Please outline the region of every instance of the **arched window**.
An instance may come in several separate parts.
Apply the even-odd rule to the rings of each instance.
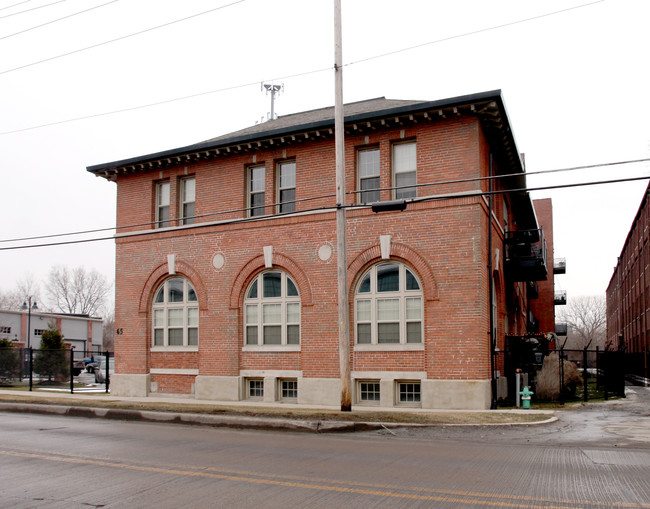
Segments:
[[[191,283],[185,278],[176,277],[166,280],[155,293],[152,312],[153,324],[153,347],[173,347],[198,346],[198,336],[199,312],[197,295]]]
[[[375,265],[361,278],[355,293],[355,332],[357,345],[408,344],[423,344],[423,301],[421,284],[410,269],[398,262],[389,262]]]
[[[266,271],[256,277],[247,289],[244,304],[245,333],[244,342],[245,346],[280,345],[300,345],[300,315],[301,311],[300,298],[297,287],[294,282],[284,271]]]

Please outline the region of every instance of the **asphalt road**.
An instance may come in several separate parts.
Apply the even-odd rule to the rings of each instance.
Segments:
[[[187,507],[233,508],[434,507],[438,508],[493,507],[528,508],[650,507],[650,442],[605,430],[614,426],[647,418],[646,391],[621,403],[606,404],[579,411],[551,426],[439,428],[330,435],[235,430],[39,415],[0,413],[0,508],[122,508],[143,507],[172,508]],[[601,424],[591,429],[583,424],[594,420]]]

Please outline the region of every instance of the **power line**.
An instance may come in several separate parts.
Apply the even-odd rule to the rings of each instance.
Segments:
[[[119,0],[112,0],[104,4],[98,5],[75,13],[38,25],[16,32],[15,33],[0,37],[0,40],[6,39],[39,28],[73,17],[80,14],[85,13],[104,6],[117,2]]]
[[[33,0],[23,0],[23,1],[4,7],[0,8],[0,11],[3,10],[9,9],[29,2]]]
[[[429,201],[452,200],[463,198],[526,192],[580,187],[630,182],[650,179],[650,176],[635,177],[597,181],[534,187],[535,188],[523,188],[493,191],[487,191],[477,192],[473,191],[448,195],[429,196],[414,200],[410,203]],[[319,211],[336,211],[336,205],[326,207],[320,207],[294,212],[273,214],[257,217],[239,218],[222,221],[218,225],[224,225],[272,219],[288,215],[309,213]],[[115,236],[39,244],[35,244],[23,246],[0,247],[0,251],[59,246],[110,240],[114,240]],[[159,229],[119,234],[119,239],[160,233]],[[349,208],[365,208],[371,206],[367,204],[349,204],[342,207]],[[215,226],[213,222],[194,226],[192,228],[210,227]]]
[[[478,182],[493,179],[506,179],[506,178],[574,171],[593,168],[604,167],[645,162],[649,162],[650,158],[639,159],[595,164],[548,170],[543,170],[531,172],[499,175],[484,177],[475,177],[467,179],[460,179],[429,183],[410,185],[402,187],[430,187],[460,183],[465,183]],[[80,231],[46,235],[9,239],[0,239],[0,243],[15,242],[78,235],[154,225],[157,221],[148,221],[148,222],[126,225],[118,227],[110,227]],[[249,210],[249,207],[241,208],[192,216],[184,219],[202,219],[222,215],[241,212]],[[299,199],[286,202],[294,204],[334,197],[335,193],[331,193],[308,198]],[[365,192],[372,191],[388,191],[402,188],[400,187],[384,187],[371,189],[348,191],[346,195],[354,195]],[[265,208],[272,208],[281,204],[275,202],[274,204],[266,205]]]
[[[83,120],[144,109],[189,99],[248,87],[255,86],[259,86],[260,81],[246,83],[197,93],[181,97],[121,109],[73,118],[10,131],[0,132],[0,136],[4,135],[13,134],[26,131]],[[328,71],[332,68],[328,67],[293,74],[262,81],[276,81],[285,80]]]
[[[234,2],[176,20],[142,30],[141,31],[129,34],[105,41],[89,46],[58,55],[2,71],[0,71],[0,75],[54,60],[106,45],[115,42],[119,41],[165,27],[210,13],[219,10],[244,2],[245,0],[236,0]],[[62,2],[66,0],[58,0]]]
[[[573,171],[585,169],[613,166],[646,162],[650,162],[650,157],[643,159],[638,159],[605,163],[601,163],[592,165],[585,165],[566,168],[519,173],[497,175],[482,177],[476,177],[438,182],[418,184],[411,184],[407,186],[368,189],[351,191],[346,194],[360,194],[372,191],[391,190],[399,189],[403,187],[413,188],[428,187],[461,183],[467,183],[481,181],[485,181],[518,177],[524,177],[563,172]]]
[[[491,31],[527,22],[532,21],[578,9],[604,2],[606,0],[597,0],[597,1],[539,15],[494,26],[476,30],[439,39],[404,48],[365,58],[345,64],[343,66],[353,65],[381,58],[431,45],[469,36]]]
[[[346,195],[356,195],[364,192],[375,191],[388,191],[408,187],[430,187],[453,184],[477,182],[494,179],[503,179],[517,177],[575,171],[585,169],[649,162],[650,158],[646,158],[578,166],[548,170],[544,170],[522,173],[507,174],[484,177],[474,177],[466,179],[460,179],[396,187],[388,187],[348,191]],[[5,243],[27,241],[103,232],[115,230],[155,225],[156,221],[147,221],[147,222],[131,224],[117,227],[109,227],[78,231],[36,236],[8,239],[0,239],[0,243]],[[210,217],[247,211],[250,207],[234,209],[192,216],[183,219],[202,219]],[[330,193],[308,198],[299,199],[285,202],[294,204],[334,197],[336,193]],[[281,204],[275,203],[263,206],[266,208],[272,208]]]
[[[36,10],[54,5],[68,0],[57,0],[57,1],[47,4],[36,7],[22,11],[3,16],[0,17],[0,19],[4,19]],[[15,4],[12,6],[7,7],[7,8],[12,7],[18,5],[20,5],[20,3],[19,4]],[[20,2],[22,3],[27,3],[25,2]]]
[[[220,88],[142,105],[77,117],[9,131],[0,132],[0,136],[11,134],[94,118],[143,109],[203,96],[249,87],[265,81],[281,81],[332,70],[332,66],[311,70],[271,79],[263,80]],[[457,38],[460,38],[525,22],[562,13],[567,11],[589,6],[605,1],[599,1],[545,14],[475,31],[448,37],[444,39],[436,40],[382,54],[369,57],[342,65],[346,66],[355,65],[394,54],[407,51]],[[0,74],[22,68],[22,67],[1,72]],[[75,52],[96,47],[92,46]],[[107,44],[114,41],[108,41],[101,44]],[[27,65],[35,65],[39,62]]]

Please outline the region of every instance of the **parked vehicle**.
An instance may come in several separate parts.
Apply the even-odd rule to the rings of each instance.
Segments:
[[[76,377],[80,375],[84,368],[84,362],[82,361],[73,361],[73,365],[72,372],[73,377]]]
[[[95,380],[96,383],[105,383],[106,379],[105,380],[106,372],[106,358],[103,356],[98,365],[94,370]],[[114,357],[109,358],[108,371],[108,377],[110,382],[110,377],[114,370]]]
[[[88,373],[94,373],[98,367],[101,361],[106,356],[99,355],[93,356],[85,358],[84,361],[85,368]]]

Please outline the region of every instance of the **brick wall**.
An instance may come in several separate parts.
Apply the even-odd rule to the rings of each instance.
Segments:
[[[196,219],[205,226],[161,232],[154,230],[139,236],[117,238],[116,326],[125,332],[115,339],[117,373],[146,374],[152,369],[198,369],[201,375],[237,376],[240,370],[301,370],[304,377],[331,378],[339,377],[335,217],[332,211],[227,224],[213,224],[209,222],[245,218],[247,166],[264,164],[266,168],[266,206],[275,202],[275,164],[282,159],[296,159],[296,196],[298,212],[334,206],[334,196],[318,197],[335,192],[333,136],[324,135],[322,140],[308,141],[275,150],[263,150],[206,161],[118,177],[118,232],[150,230],[140,225],[152,222],[155,214],[155,181],[171,181],[170,219],[176,219],[178,179],[190,174],[196,177],[196,215],[217,214]],[[487,265],[487,201],[480,196],[411,203],[406,211],[374,214],[367,208],[349,209],[347,215],[350,302],[353,309],[354,290],[362,274],[379,259],[379,235],[392,235],[392,258],[408,265],[422,282],[424,293],[424,348],[413,351],[356,351],[352,343],[352,369],[359,371],[425,371],[429,379],[489,379],[489,309]],[[391,186],[391,143],[408,140],[417,141],[418,184],[487,176],[489,148],[477,120],[469,115],[444,121],[385,129],[346,138],[346,189],[356,190],[356,148],[379,146],[381,158],[381,186]],[[274,246],[274,266],[285,270],[296,282],[302,299],[301,347],[299,352],[244,352],[242,304],[245,288],[264,267],[263,246]],[[176,272],[192,281],[200,300],[199,352],[151,352],[151,309],[153,294],[167,276],[167,254],[176,254]],[[466,182],[418,188],[418,197],[487,189],[487,183]],[[152,375],[161,392],[190,392],[189,376]],[[503,292],[499,294],[499,335],[505,331],[506,301]],[[324,262],[317,256],[320,246],[332,246],[332,257]],[[495,248],[502,245],[502,231],[493,224]],[[212,263],[215,254],[223,255],[225,265],[217,270]],[[495,213],[502,222],[503,205],[495,206]],[[351,309],[351,332],[354,337],[354,315]],[[390,191],[383,191],[382,199],[390,199]],[[357,201],[351,194],[348,203]]]

